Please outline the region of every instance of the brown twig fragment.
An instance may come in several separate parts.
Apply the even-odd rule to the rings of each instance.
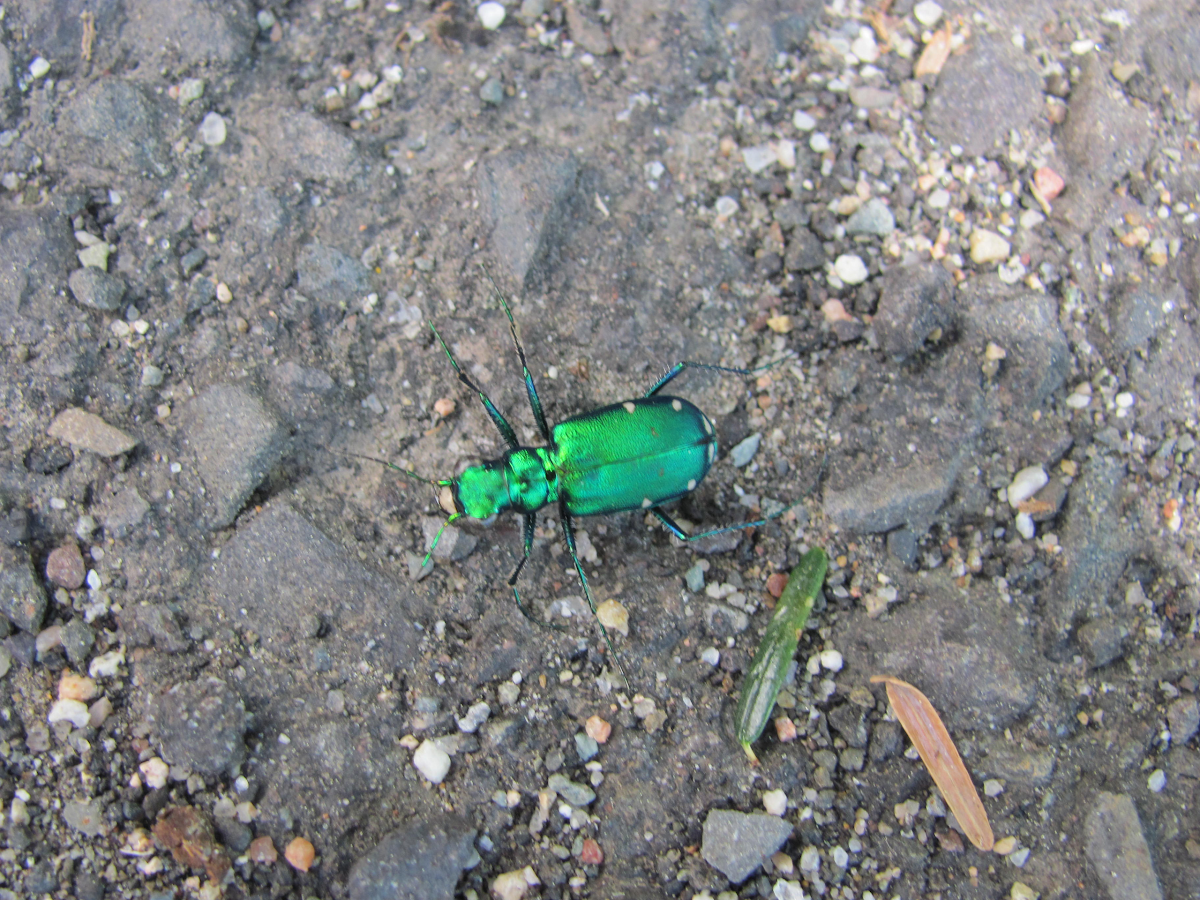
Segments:
[[[871,683],[885,683],[889,700],[899,721],[916,749],[947,804],[958,820],[969,840],[980,850],[991,851],[994,844],[994,836],[983,804],[958,751],[934,707],[921,691],[906,682],[890,676],[871,676]]]
[[[81,53],[82,59],[86,62],[91,62],[93,49],[97,33],[96,31],[94,14],[90,11],[85,11],[81,13],[82,32],[81,45]]]

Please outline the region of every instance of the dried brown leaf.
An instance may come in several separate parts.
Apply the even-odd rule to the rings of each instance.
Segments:
[[[948,22],[944,29],[934,32],[930,40],[926,45],[914,67],[914,77],[919,78],[926,75],[935,75],[939,73],[947,60],[951,52],[952,32]]]
[[[885,683],[889,700],[899,721],[915,747],[947,804],[954,813],[968,838],[979,850],[990,851],[994,844],[994,837],[985,809],[962,759],[936,710],[922,692],[906,682],[890,676],[871,676],[871,683]]]

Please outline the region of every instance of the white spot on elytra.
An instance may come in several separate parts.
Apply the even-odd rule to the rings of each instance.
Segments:
[[[687,491],[693,491],[696,487],[698,482],[694,479],[690,479],[687,484]]]
[[[708,446],[708,458],[710,463],[714,460],[715,456],[715,445],[711,443]]]
[[[644,498],[642,502],[642,508],[650,508],[652,505],[652,501],[648,498]]]
[[[706,434],[711,435],[713,432],[711,421],[707,417],[703,417],[703,421],[704,427]]]
[[[636,408],[635,404],[633,402],[627,401],[622,404],[624,408],[627,412],[631,414],[635,412]]]
[[[682,402],[678,399],[674,399],[671,404],[673,409],[677,412],[682,411]]]

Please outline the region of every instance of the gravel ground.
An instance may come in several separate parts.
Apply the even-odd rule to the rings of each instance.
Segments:
[[[703,898],[1191,898],[1200,896],[1197,587],[1200,11],[1180,3],[695,2],[427,3],[410,0],[9,0],[0,19],[0,393],[0,801],[0,898]],[[540,518],[522,596],[553,632],[523,618],[506,583],[521,550],[520,520],[462,521],[447,529],[429,566],[422,559],[444,517],[432,490],[362,456],[445,479],[505,448],[482,407],[455,379],[426,319],[529,444],[539,443],[504,318],[480,266],[507,292],[550,422],[641,394],[676,360],[773,369],[748,377],[689,371],[670,385],[715,421],[722,451],[705,482],[671,512],[692,532],[792,509],[760,528],[685,544],[641,511],[576,522],[580,554],[631,685],[621,680],[583,599],[553,508]],[[828,550],[831,569],[753,768],[732,737],[732,710],[785,573],[814,545]],[[980,787],[998,843],[988,854],[966,841],[870,676],[901,676],[930,696]]]

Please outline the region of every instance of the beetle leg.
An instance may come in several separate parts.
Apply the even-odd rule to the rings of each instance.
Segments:
[[[490,283],[494,294],[505,313],[510,326],[510,332],[521,362],[526,389],[533,414],[541,435],[545,441],[550,442],[550,435],[544,414],[543,408],[527,364],[526,357],[517,335],[514,319],[507,301],[486,267],[481,265],[485,276]]]
[[[645,393],[644,397],[651,397],[682,372],[686,369],[701,369],[745,376],[768,370],[774,367],[789,357],[785,356],[761,366],[748,369],[721,366],[690,361],[680,361],[675,364]]]
[[[565,630],[562,625],[535,617],[530,610],[523,604],[516,586],[519,576],[530,557],[532,550],[533,539],[536,526],[536,514],[528,514],[523,517],[524,521],[524,553],[508,582],[509,586],[513,588],[514,598],[519,609],[526,619],[539,626],[559,630]]]
[[[454,369],[459,380],[469,389],[477,393],[490,418],[510,449],[515,449],[519,447],[519,443],[512,428],[487,395],[478,387],[469,378],[462,370],[443,339],[431,322],[430,327]]]
[[[629,678],[624,666],[616,652],[609,635],[605,627],[598,617],[596,605],[592,597],[589,585],[577,552],[573,529],[572,517],[567,508],[565,494],[559,505],[564,537],[583,589],[584,595],[604,639],[611,658],[615,661],[625,683],[628,691],[632,692]]]

